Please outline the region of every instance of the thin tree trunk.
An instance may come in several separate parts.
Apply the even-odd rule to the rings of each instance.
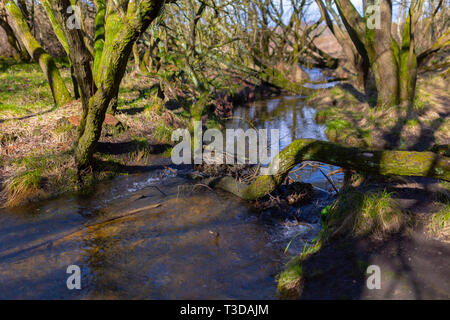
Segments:
[[[20,47],[20,43],[16,37],[13,30],[12,29],[6,20],[5,20],[0,17],[0,26],[5,32],[6,33],[8,42],[10,45],[16,52],[17,53],[15,57],[16,60],[21,61],[19,60],[25,61],[30,59],[30,57],[27,52]]]

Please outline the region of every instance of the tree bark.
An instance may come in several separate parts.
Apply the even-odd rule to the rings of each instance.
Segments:
[[[83,110],[83,113],[87,113],[89,104],[89,100],[95,90],[94,82],[91,67],[91,55],[85,44],[84,36],[81,30],[76,28],[71,29],[67,27],[66,21],[68,20],[71,14],[67,13],[67,9],[72,3],[68,0],[55,0],[50,2],[46,0],[43,0],[45,4],[49,7],[48,12],[55,30],[58,30],[58,37],[68,53],[73,68],[77,86],[79,90],[81,98]]]
[[[98,89],[89,101],[89,107],[84,130],[80,136],[75,151],[75,158],[79,169],[85,168],[91,164],[96,145],[101,133],[102,127],[106,112],[111,101],[117,95],[120,83],[123,77],[132,47],[137,38],[146,30],[149,25],[157,16],[164,2],[163,0],[141,0],[138,4],[130,2],[126,11],[126,21],[124,21],[117,11],[116,5],[108,1],[107,14],[107,18],[105,26],[105,41],[100,61],[95,75],[95,79]]]
[[[423,176],[450,181],[450,158],[430,152],[392,151],[376,151],[344,146],[334,143],[310,139],[300,139],[294,141],[277,155],[278,161],[278,169],[275,174],[259,176],[252,184],[248,185],[237,182],[234,178],[229,176],[209,179],[205,182],[212,186],[232,193],[246,200],[255,200],[272,192],[280,186],[293,168],[304,161],[317,161],[364,173],[368,173],[389,176]],[[272,161],[271,168],[276,162]]]
[[[12,48],[16,51],[15,59],[19,61],[26,61],[30,59],[30,57],[26,51],[21,48],[19,40],[16,37],[11,27],[8,23],[6,19],[6,17],[0,16],[0,26],[5,32],[6,33],[8,42]]]

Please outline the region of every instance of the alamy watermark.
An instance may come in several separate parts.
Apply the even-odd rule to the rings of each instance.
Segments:
[[[67,8],[66,13],[70,15],[66,21],[66,25],[69,30],[77,29],[81,29],[81,12],[80,8],[76,5],[72,5]]]
[[[367,268],[366,273],[370,275],[367,279],[366,284],[367,288],[370,290],[377,289],[381,289],[381,270],[379,266],[377,265],[371,265]]]
[[[366,11],[365,9],[366,24],[367,28],[372,30],[373,29],[381,29],[381,8],[379,2],[379,0],[376,0],[374,4],[372,5],[367,6]]]
[[[67,267],[66,273],[71,275],[67,278],[66,284],[68,289],[71,290],[78,289],[76,290],[81,290],[81,270],[79,266],[75,265],[71,265]]]

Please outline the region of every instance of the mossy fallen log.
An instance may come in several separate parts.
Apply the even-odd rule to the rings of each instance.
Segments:
[[[311,139],[300,139],[294,141],[279,153],[271,164],[272,168],[278,161],[278,168],[273,175],[261,175],[250,185],[240,183],[230,176],[209,179],[205,182],[212,187],[219,188],[232,193],[246,200],[254,200],[269,194],[281,185],[288,174],[294,167],[304,161],[317,161],[364,173],[391,176],[419,176],[430,177],[450,181],[450,158],[431,152],[397,151],[377,151],[345,146],[333,143]]]

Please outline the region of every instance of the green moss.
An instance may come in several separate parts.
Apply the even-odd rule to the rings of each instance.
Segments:
[[[410,119],[406,121],[405,124],[408,127],[414,127],[420,125],[420,124],[419,120],[415,119]]]
[[[294,259],[289,262],[284,271],[277,275],[277,289],[282,298],[296,298],[300,292],[304,274],[303,268],[299,259]]]
[[[392,198],[392,194],[385,191],[367,192],[351,191],[341,195],[332,207],[332,211],[327,222],[326,231],[327,229],[327,237],[333,237],[339,235],[350,235],[355,237],[364,236],[368,236],[382,238],[388,235],[399,231],[410,223],[410,217],[401,210],[397,202]]]
[[[326,125],[328,129],[341,130],[342,130],[353,127],[352,126],[352,125],[349,121],[341,119],[332,119],[334,120],[330,120],[326,121]]]

